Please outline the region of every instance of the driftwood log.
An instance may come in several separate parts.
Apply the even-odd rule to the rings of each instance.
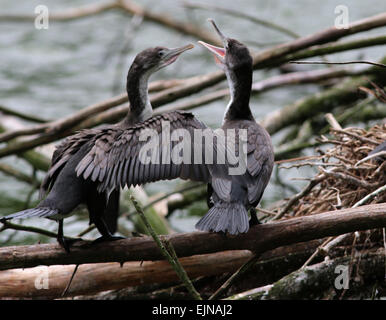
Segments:
[[[178,257],[183,257],[229,250],[249,250],[259,254],[278,247],[295,243],[362,230],[386,227],[386,203],[383,203],[333,211],[259,225],[252,227],[248,233],[232,237],[217,233],[199,232],[176,234],[164,237],[173,245]],[[58,244],[43,244],[24,246],[16,246],[0,248],[0,270],[34,267],[41,265],[74,264],[137,261],[162,260],[163,256],[154,242],[150,237],[137,237],[110,242],[91,245],[85,241],[80,241],[72,247],[71,253],[67,254]]]
[[[109,263],[87,264],[80,265],[68,290],[66,296],[90,294],[103,291],[156,283],[167,283],[179,281],[178,276],[167,261],[136,261],[125,263],[122,267],[117,263]],[[60,298],[70,281],[75,265],[66,266],[42,266],[33,268],[8,270],[0,272],[0,297],[19,297]],[[188,274],[190,278],[195,278],[204,274],[209,275],[216,275],[235,270],[248,260],[252,255],[250,251],[243,250],[239,251],[232,251],[182,258],[180,262]]]
[[[86,264],[80,265],[64,297],[95,294],[107,290],[116,290],[136,286],[142,286],[148,284],[174,283],[179,281],[178,276],[167,261],[137,261],[133,262],[127,262],[122,265],[115,263],[108,263]],[[44,266],[22,269],[15,269],[0,271],[0,298],[10,297],[15,298],[57,298],[61,297],[69,283],[76,265],[57,266]],[[191,279],[203,276],[212,276],[235,271],[254,255],[248,250],[234,250],[181,258],[180,262]],[[308,242],[281,247],[267,252],[260,257],[258,271],[254,273],[261,276],[263,282],[268,280],[267,275],[268,270],[272,270],[272,261],[275,261],[275,266],[287,271],[298,268],[304,261],[318,246],[322,244],[323,240],[315,240]]]

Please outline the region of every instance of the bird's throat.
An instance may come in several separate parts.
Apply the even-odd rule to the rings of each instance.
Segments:
[[[230,91],[230,100],[225,111],[224,118],[224,122],[228,120],[254,120],[253,116],[249,106],[251,90],[252,82],[252,71],[244,70],[240,70],[237,72],[227,70],[226,73],[229,87]]]
[[[149,97],[148,92],[148,81],[150,74],[140,74],[133,72],[129,72],[127,79],[127,87],[128,99],[130,103],[130,110],[126,118],[130,123],[134,123],[144,121],[152,116],[152,108]]]

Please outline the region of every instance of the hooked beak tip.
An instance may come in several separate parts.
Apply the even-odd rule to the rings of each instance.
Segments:
[[[193,44],[189,44],[186,46],[186,50],[188,50],[194,48],[194,45]]]
[[[186,51],[191,49],[195,47],[194,46],[193,44],[189,44],[187,45],[173,49],[170,49],[170,52],[172,56],[177,56],[181,54]]]
[[[224,35],[219,29],[214,20],[215,19],[210,18],[206,19],[211,23],[214,28],[216,32],[220,38],[224,45],[224,48],[227,44],[227,37],[224,36]]]

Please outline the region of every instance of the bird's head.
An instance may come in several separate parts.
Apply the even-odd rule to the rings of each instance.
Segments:
[[[222,69],[235,70],[241,67],[246,66],[252,66],[252,58],[248,49],[245,45],[238,41],[238,40],[226,37],[219,29],[215,23],[213,19],[208,19],[212,24],[216,32],[220,38],[223,44],[223,47],[219,47],[206,43],[202,41],[197,41],[207,49],[214,55],[215,61]]]
[[[151,74],[171,64],[176,61],[179,55],[188,50],[194,47],[192,44],[189,44],[184,46],[176,48],[157,47],[145,49],[136,56],[132,65],[135,69],[140,71],[144,73]]]

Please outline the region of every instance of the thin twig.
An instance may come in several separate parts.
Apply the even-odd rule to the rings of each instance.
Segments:
[[[61,296],[64,297],[67,293],[70,287],[74,277],[78,269],[79,265],[80,264],[76,264],[76,265],[73,272],[71,277],[66,287]]]
[[[231,285],[232,285],[248,270],[256,263],[260,256],[261,255],[255,255],[244,264],[229,278],[222,284],[220,288],[216,290],[216,292],[212,294],[209,298],[209,300],[214,300],[218,298],[229,289]]]
[[[384,68],[386,68],[386,66],[385,64],[367,61],[362,60],[358,60],[356,61],[338,62],[333,62],[315,61],[289,61],[289,63],[294,64],[319,64],[338,65],[357,64],[368,64]]]
[[[40,234],[49,237],[53,238],[57,238],[57,233],[42,229],[36,227],[30,226],[21,225],[12,223],[8,221],[3,221],[3,226],[4,227],[0,228],[0,232],[7,229],[11,229],[16,230],[30,232]],[[72,239],[76,239],[78,238],[67,237],[65,238]]]
[[[369,183],[361,180],[353,176],[339,172],[334,172],[330,170],[326,170],[321,167],[320,168],[320,169],[325,175],[333,177],[338,179],[346,181],[346,182],[366,189],[370,189],[375,187],[378,185],[375,183]]]
[[[327,255],[331,248],[335,247],[337,245],[346,239],[351,235],[351,233],[347,233],[334,238],[332,237],[326,240],[323,244],[319,246],[306,262],[303,264],[302,268],[303,268],[309,265],[315,257],[322,253],[325,255]],[[384,185],[366,196],[359,201],[355,203],[352,207],[353,208],[363,205],[370,200],[380,193],[386,190],[386,185]]]
[[[293,205],[300,199],[305,195],[310,192],[312,188],[325,178],[325,175],[321,175],[311,180],[307,186],[300,192],[292,197],[287,203],[285,207],[279,211],[279,213],[275,215],[272,219],[272,221],[277,220],[284,216]]]
[[[339,52],[353,50],[371,46],[375,46],[382,45],[386,44],[386,36],[382,35],[383,36],[369,37],[348,41],[341,41],[319,45],[314,45],[311,47],[296,53],[292,54],[286,56],[286,62],[290,61],[294,61],[317,56],[326,55]],[[279,60],[282,61],[282,59]]]
[[[277,213],[266,209],[264,209],[260,207],[259,207],[254,208],[258,211],[263,213],[269,216],[275,216],[276,214]]]
[[[320,245],[314,252],[306,261],[302,266],[300,269],[307,267],[313,260],[314,258],[320,254],[320,253],[325,252],[324,246],[328,243],[334,238],[332,237],[330,237]]]
[[[385,191],[386,191],[386,185],[384,185],[367,195],[359,201],[355,203],[352,207],[355,208],[359,206],[361,206],[365,204],[369,201],[371,200],[379,194]]]
[[[376,153],[375,153],[364,158],[359,161],[355,164],[355,168],[356,167],[360,166],[358,165],[365,162],[371,159],[381,156],[385,155],[386,157],[386,151],[381,151]]]
[[[365,143],[369,143],[374,145],[378,145],[379,143],[377,141],[361,136],[358,135],[354,133],[347,130],[330,129],[333,131],[340,133],[342,133],[355,138]]]
[[[15,178],[20,181],[22,181],[26,183],[31,184],[35,186],[39,186],[40,185],[40,181],[39,181],[34,177],[32,177],[28,175],[23,172],[18,170],[10,165],[4,163],[0,163],[0,171],[7,175],[11,176]]]
[[[29,115],[13,110],[10,109],[4,106],[0,105],[0,112],[17,117],[21,119],[37,123],[45,123],[49,121],[35,116]]]
[[[148,221],[142,208],[136,199],[130,194],[130,199],[132,202],[142,220],[145,225],[147,230],[154,240],[161,251],[163,256],[165,257],[176,272],[180,279],[185,285],[186,288],[191,295],[195,300],[202,300],[201,295],[197,292],[188,276],[183,268],[179,262],[175,252],[170,242],[165,239],[161,241],[160,239]]]
[[[325,116],[325,117],[327,121],[330,125],[331,127],[335,129],[342,130],[342,128],[338,121],[335,118],[332,113],[327,113]]]

